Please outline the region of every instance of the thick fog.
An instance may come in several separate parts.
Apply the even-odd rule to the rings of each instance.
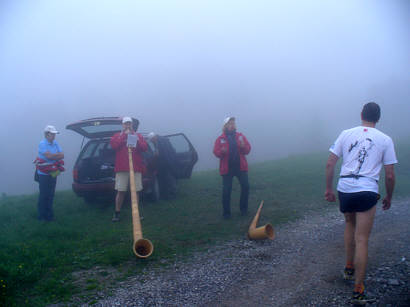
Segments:
[[[164,134],[183,132],[189,137],[200,155],[195,170],[217,168],[219,162],[212,154],[213,142],[221,132],[223,117],[236,116],[238,130],[246,135],[252,146],[249,162],[273,159],[296,153],[326,151],[341,130],[360,124],[360,112],[364,103],[371,101],[379,103],[382,109],[382,117],[378,128],[391,135],[396,142],[410,140],[410,1],[387,0],[383,1],[285,1],[213,1],[99,1],[72,0],[68,1],[25,1],[1,0],[0,5],[0,141],[0,193],[17,194],[36,192],[39,186],[33,181],[34,162],[45,125],[54,125],[61,133],[56,138],[65,153],[67,171],[59,177],[57,189],[67,189],[71,186],[73,164],[80,150],[82,137],[64,128],[67,124],[83,119],[100,116],[131,116],[140,119],[140,131]]]

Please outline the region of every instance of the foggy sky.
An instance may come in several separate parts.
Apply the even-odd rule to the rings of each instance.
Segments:
[[[67,171],[59,177],[57,189],[68,189],[72,181],[72,166],[80,150],[82,137],[64,128],[67,124],[83,119],[101,116],[132,116],[140,119],[140,131],[164,134],[183,132],[189,137],[199,153],[197,169],[218,168],[218,161],[212,154],[213,142],[220,133],[224,116],[236,116],[239,131],[246,135],[252,146],[249,162],[273,159],[294,153],[326,151],[342,130],[360,124],[360,112],[364,102],[375,101],[381,105],[382,113],[379,129],[391,135],[394,141],[408,140],[410,135],[410,1],[387,0],[383,1],[179,1],[12,1],[2,0],[0,6],[0,137],[2,143],[0,153],[0,191],[9,194],[31,193],[39,188],[33,180],[34,162],[45,125],[52,124],[62,132],[56,137],[65,154]]]

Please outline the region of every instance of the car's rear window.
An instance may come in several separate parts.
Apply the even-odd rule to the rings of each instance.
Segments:
[[[122,125],[118,124],[102,124],[104,125],[99,125],[87,126],[80,128],[90,134],[92,134],[102,132],[112,132],[121,131],[122,127]]]
[[[96,149],[94,153],[94,157],[98,157],[102,156],[102,153],[105,147],[106,147],[106,143],[100,143]]]
[[[97,144],[99,144],[96,142],[92,142],[88,144],[88,145],[83,152],[81,156],[81,159],[85,159],[91,157]]]
[[[86,145],[86,147],[82,154],[80,155],[80,159],[85,159],[89,158],[98,159],[98,158],[109,161],[114,160],[115,156],[115,152],[108,141],[92,141]]]

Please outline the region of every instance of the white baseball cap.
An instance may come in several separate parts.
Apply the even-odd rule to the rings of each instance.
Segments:
[[[225,125],[231,120],[235,120],[235,117],[226,117],[223,122],[224,126]]]
[[[50,125],[47,125],[44,130],[44,132],[48,132],[50,133],[57,134],[59,133],[54,126]]]
[[[155,137],[157,135],[153,132],[151,132],[147,135],[148,139],[151,139]]]
[[[123,116],[122,123],[132,122],[132,121],[131,117],[124,117]]]

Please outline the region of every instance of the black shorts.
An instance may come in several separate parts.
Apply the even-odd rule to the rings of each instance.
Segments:
[[[348,193],[338,192],[339,199],[340,205],[340,211],[343,213],[359,212],[363,212],[368,210],[375,206],[380,196],[378,193],[367,191],[361,191],[363,192]]]

